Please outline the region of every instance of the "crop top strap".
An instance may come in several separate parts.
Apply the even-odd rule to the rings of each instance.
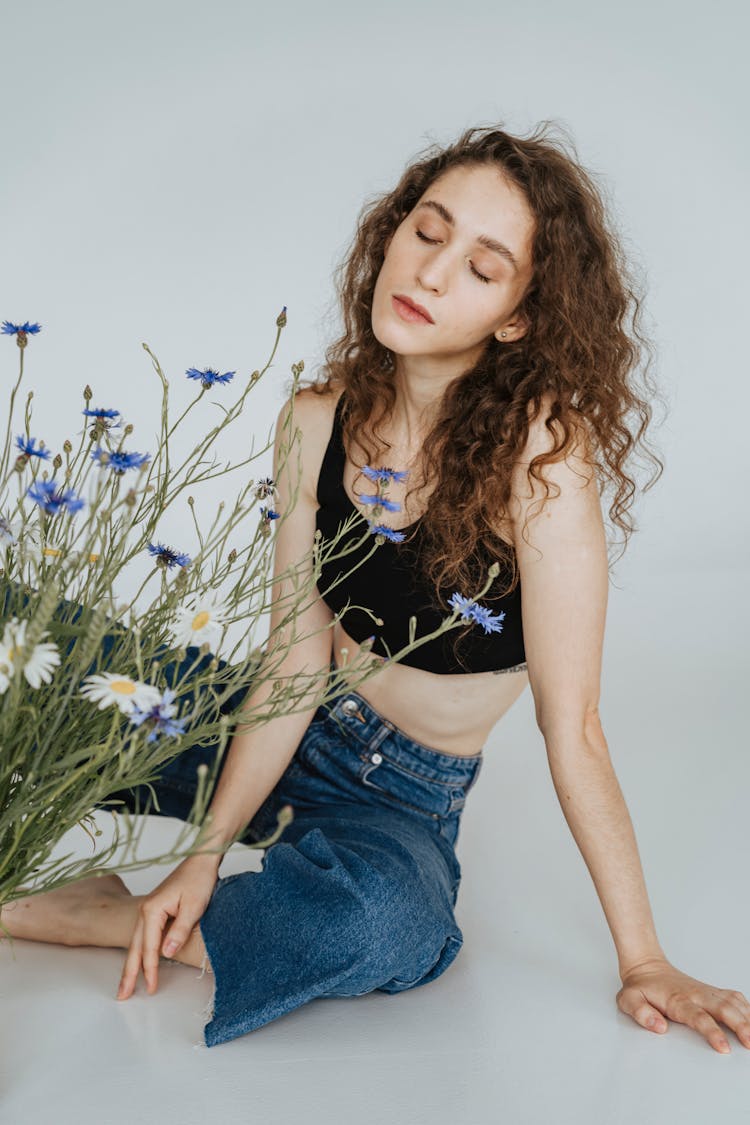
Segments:
[[[322,462],[317,487],[317,500],[320,507],[336,507],[341,505],[342,491],[346,497],[343,485],[343,476],[346,460],[346,455],[343,439],[341,417],[343,411],[345,392],[342,392],[336,405],[331,435]]]

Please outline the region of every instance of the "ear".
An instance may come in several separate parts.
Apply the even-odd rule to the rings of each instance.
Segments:
[[[513,314],[511,319],[498,326],[494,334],[497,341],[502,344],[508,343],[521,338],[528,331],[530,324],[528,317],[524,313]]]

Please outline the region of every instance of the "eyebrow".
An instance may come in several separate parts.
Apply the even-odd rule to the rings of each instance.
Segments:
[[[515,257],[510,249],[504,244],[486,235],[478,235],[476,241],[481,245],[500,254],[512,265],[516,273],[520,271]],[[441,203],[435,200],[428,199],[419,203],[416,207],[427,207],[436,211],[450,226],[455,227],[455,219],[452,213]]]

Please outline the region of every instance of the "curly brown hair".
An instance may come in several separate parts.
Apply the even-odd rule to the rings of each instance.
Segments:
[[[510,580],[502,592],[511,591],[519,581],[514,550],[492,530],[498,515],[509,509],[512,467],[524,445],[531,422],[546,403],[551,407],[545,425],[556,440],[552,449],[532,459],[527,473],[551,492],[539,469],[577,447],[581,429],[601,495],[609,484],[615,489],[608,516],[624,534],[623,553],[635,525],[628,514],[637,488],[625,465],[640,443],[656,471],[643,490],[658,481],[664,466],[644,438],[653,410],[637,384],[636,373],[645,355],[642,376],[646,396],[661,398],[649,375],[653,346],[641,329],[642,301],[594,177],[581,166],[573,141],[548,136],[554,122],[542,121],[527,138],[516,137],[494,126],[468,128],[449,146],[431,145],[408,165],[395,188],[364,203],[352,245],[335,273],[336,289],[344,320],[344,333],[327,348],[320,377],[307,385],[320,394],[344,388],[343,434],[348,451],[354,439],[371,455],[371,440],[388,449],[390,444],[378,436],[378,425],[390,416],[395,402],[394,355],[375,338],[371,322],[372,296],[390,237],[439,175],[456,166],[495,165],[522,191],[536,222],[532,242],[532,278],[518,309],[530,324],[524,336],[507,344],[491,336],[477,364],[449,384],[421,452],[422,480],[435,481],[422,521],[421,567],[435,588],[474,589],[486,579],[486,560],[498,560]]]

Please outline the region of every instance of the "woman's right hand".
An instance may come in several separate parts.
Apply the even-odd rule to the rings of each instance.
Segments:
[[[187,858],[140,903],[138,919],[130,943],[116,999],[127,999],[134,991],[139,973],[142,967],[148,993],[156,992],[160,952],[166,957],[172,957],[188,939],[208,906],[218,878],[218,869],[221,857],[215,854],[196,854]],[[167,939],[160,951],[166,926],[170,926]]]

